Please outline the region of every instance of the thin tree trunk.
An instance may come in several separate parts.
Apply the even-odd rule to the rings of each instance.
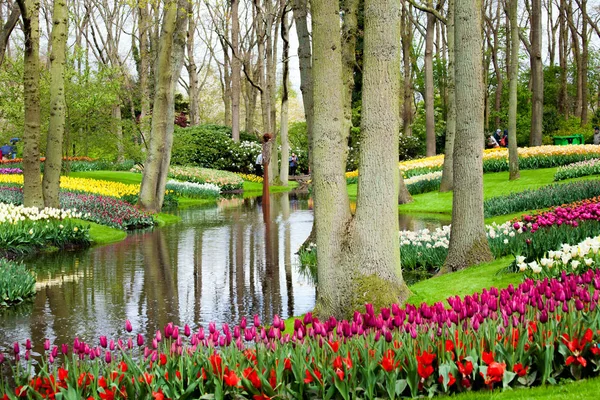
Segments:
[[[183,62],[187,15],[189,11],[190,3],[186,0],[172,0],[165,5],[162,30],[159,48],[156,73],[156,90],[150,144],[143,174],[139,198],[139,204],[145,211],[158,212],[162,207],[171,154],[172,138],[174,127],[174,93]]]
[[[190,126],[195,126],[200,124],[199,105],[198,76],[197,68],[194,56],[195,38],[195,32],[196,28],[195,17],[191,12],[188,18],[187,43],[186,47],[187,49],[187,55],[188,61],[186,67],[188,74],[188,80],[189,84],[188,88],[189,106],[189,122]]]
[[[24,144],[23,155],[23,166],[24,184],[23,189],[25,206],[42,208],[44,204],[40,173],[40,153],[39,149],[41,114],[39,84],[39,0],[18,0],[23,20],[23,29],[25,38],[24,67],[23,79],[24,83],[24,123],[23,140]]]
[[[232,116],[232,139],[237,142],[240,140],[240,106],[241,84],[241,62],[239,56],[239,36],[240,32],[239,21],[239,0],[231,0],[231,19],[232,23],[231,28],[231,42],[232,48],[231,71]]]
[[[2,65],[4,58],[8,48],[11,33],[19,20],[21,13],[19,6],[17,2],[15,2],[12,7],[10,13],[7,17],[5,23],[0,32],[0,66]],[[0,21],[4,21],[3,16],[0,16]]]
[[[401,39],[403,54],[403,100],[403,134],[407,136],[412,136],[412,122],[413,112],[412,105],[413,101],[412,80],[411,54],[412,40],[412,28],[410,20],[408,16],[408,4],[403,2],[402,16]]]
[[[581,0],[582,24],[582,29],[581,33],[582,41],[581,64],[581,117],[580,126],[583,127],[588,123],[588,68],[589,49],[587,9],[587,0]]]
[[[509,157],[509,180],[520,179],[516,128],[517,130],[517,96],[519,61],[519,28],[517,20],[518,6],[518,0],[510,0],[510,39],[512,43],[511,50],[511,66],[509,78],[509,100],[508,123],[508,131],[509,135],[508,139]]]
[[[117,162],[121,163],[125,160],[123,137],[122,121],[121,106],[120,102],[112,106],[112,121],[116,140],[117,150]]]
[[[147,5],[145,1],[140,1],[138,5],[138,19],[140,58],[140,74],[139,78],[140,90],[140,114],[139,118],[140,130],[143,140],[150,137],[151,118],[150,109],[150,89],[148,79],[150,75],[149,33],[150,27]]]
[[[357,17],[359,4],[359,0],[343,0],[340,2],[341,10],[343,15],[342,22],[342,70],[344,85],[344,130],[348,136],[352,127],[352,96],[355,85],[354,74],[354,70],[356,63],[356,45],[358,26],[358,19]]]
[[[431,12],[426,14],[427,21],[426,28],[425,47],[424,68],[425,90],[425,108],[426,130],[426,156],[434,156],[436,153],[436,136],[435,127],[434,104],[434,95],[433,58],[433,38],[435,30],[436,18]],[[429,6],[432,7],[432,2],[429,0]]]
[[[559,55],[560,77],[559,102],[558,106],[559,112],[563,115],[565,119],[568,119],[569,110],[568,101],[567,78],[567,72],[568,42],[567,14],[566,5],[566,0],[560,0],[559,15]]]
[[[289,58],[289,29],[292,27],[288,21],[287,12],[284,8],[286,7],[285,0],[282,0],[281,8],[283,9],[281,23],[281,35],[283,44],[282,59],[283,66],[282,77],[281,121],[280,126],[281,154],[280,172],[279,177],[280,183],[284,186],[288,186],[289,164],[288,160],[289,158],[288,121],[288,104]]]
[[[530,146],[538,146],[542,145],[542,130],[543,108],[543,94],[544,84],[543,80],[542,49],[542,23],[541,25],[542,13],[541,0],[532,0],[531,25],[531,52],[530,57],[531,63],[532,85],[532,114],[530,138]]]
[[[567,7],[567,20],[571,33],[572,43],[573,61],[577,67],[576,80],[576,89],[575,112],[575,116],[581,117],[582,113],[582,73],[582,60],[579,42],[579,35],[572,9],[572,2],[569,0]]]
[[[51,36],[52,50],[50,57],[50,73],[51,77],[50,90],[50,115],[46,151],[46,158],[42,185],[43,189],[44,203],[45,207],[60,208],[59,195],[63,145],[63,138],[65,127],[65,67],[67,32],[67,7],[66,0],[54,0],[52,17],[53,25]]]
[[[442,176],[440,187],[440,192],[452,191],[453,187],[453,157],[456,127],[455,76],[455,37],[454,6],[455,0],[449,0],[448,6],[447,21],[448,60],[448,81],[447,85],[448,97],[448,114],[446,126],[446,136],[444,160]]]
[[[457,112],[456,135],[453,158],[454,176],[454,186],[452,216],[452,226],[448,256],[442,272],[456,271],[492,259],[486,236],[483,213],[483,170],[482,161],[484,114],[483,58],[481,43],[481,2],[477,0],[455,0],[455,57],[456,103]]]
[[[409,203],[413,201],[413,199],[408,190],[405,184],[402,171],[398,169],[399,177],[398,203],[399,204],[405,204]]]

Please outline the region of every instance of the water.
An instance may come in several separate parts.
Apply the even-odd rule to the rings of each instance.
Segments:
[[[265,225],[260,198],[240,199],[224,199],[215,207],[178,210],[182,223],[143,232],[132,233],[122,242],[75,252],[63,252],[38,256],[25,262],[38,272],[37,294],[34,299],[16,307],[0,311],[0,351],[6,351],[15,342],[31,338],[35,346],[34,350],[40,352],[44,339],[49,338],[56,343],[71,343],[75,336],[95,343],[100,335],[116,338],[124,335],[124,321],[129,318],[136,331],[148,337],[171,321],[181,326],[187,323],[193,328],[212,322],[236,324],[242,317],[257,314],[269,322],[275,314],[284,318],[305,313],[314,307],[315,289],[308,278],[299,272],[296,252],[311,232],[313,216],[307,196],[284,193],[271,196],[270,222]],[[416,218],[400,215],[401,229],[434,228],[448,222],[429,218]]]

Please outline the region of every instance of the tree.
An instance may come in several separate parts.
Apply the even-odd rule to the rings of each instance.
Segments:
[[[174,96],[175,86],[182,68],[186,38],[186,31],[185,27],[191,4],[188,0],[168,0],[165,4],[163,15],[162,31],[160,37],[156,70],[156,94],[154,102],[151,130],[150,144],[143,172],[138,204],[145,210],[153,212],[160,212],[163,203],[170,161],[174,127]]]
[[[511,59],[509,81],[509,100],[508,125],[509,169],[509,180],[514,180],[520,178],[519,170],[518,151],[516,130],[517,128],[517,92],[519,64],[519,28],[517,20],[518,6],[518,0],[510,0],[509,9],[510,28],[511,50]]]
[[[530,31],[531,41],[530,61],[531,65],[532,87],[532,110],[531,123],[530,146],[538,146],[542,145],[542,131],[543,109],[543,93],[544,85],[543,81],[542,46],[542,23],[541,25],[542,13],[541,0],[532,0],[532,4],[530,18],[531,27]]]
[[[338,3],[325,0],[314,0],[312,4],[313,34],[314,131],[313,164],[314,168],[316,239],[319,250],[318,267],[319,289],[315,311],[320,315],[333,315],[337,317],[348,317],[352,311],[366,302],[374,303],[375,307],[406,300],[408,289],[402,279],[399,256],[397,204],[399,174],[397,170],[398,152],[397,146],[388,146],[398,141],[400,106],[400,49],[399,45],[401,4],[399,0],[365,0],[364,68],[362,97],[362,142],[359,171],[359,191],[355,216],[351,216],[344,173],[346,151],[345,147],[343,75]]]
[[[239,37],[240,33],[239,20],[239,0],[231,0],[231,45],[232,49],[231,72],[232,115],[232,138],[235,142],[239,141],[240,129],[240,106],[241,84],[241,66],[239,50]]]
[[[39,82],[39,0],[18,0],[23,22],[23,28],[25,39],[24,63],[25,65],[23,78],[24,84],[24,106],[25,122],[23,134],[24,147],[23,152],[23,168],[24,182],[23,189],[25,207],[43,207],[43,195],[40,177],[40,153],[39,148],[41,116]]]
[[[15,2],[12,7],[9,15],[5,22],[5,23],[0,32],[0,66],[2,65],[7,47],[8,45],[10,36],[20,17],[21,13],[18,2]],[[4,20],[1,17],[0,20]]]
[[[53,24],[51,37],[52,47],[50,58],[51,66],[50,105],[50,117],[46,151],[46,158],[42,184],[43,188],[44,203],[46,207],[60,208],[59,197],[61,167],[62,163],[63,135],[65,128],[65,67],[67,32],[67,9],[66,0],[54,0],[53,13],[52,12]]]
[[[281,158],[279,178],[282,185],[288,186],[289,165],[288,161],[289,157],[288,122],[288,100],[289,92],[288,88],[289,82],[289,31],[291,27],[291,22],[288,22],[286,0],[281,0],[281,6],[283,10],[281,24],[281,35],[283,43],[282,61],[283,65],[282,84],[282,91],[280,121]]]
[[[446,136],[444,160],[442,176],[440,187],[440,192],[445,192],[453,189],[454,176],[453,171],[453,156],[456,127],[455,79],[455,20],[454,16],[455,0],[449,0],[448,6],[447,23],[448,68],[447,81],[448,105],[448,110],[446,128]]]
[[[426,130],[426,156],[434,156],[436,153],[436,136],[435,127],[434,104],[434,87],[433,64],[433,43],[436,20],[435,16],[431,12],[426,12],[427,21],[426,25],[425,46],[424,68],[425,82],[425,108]],[[427,0],[427,5],[429,9],[433,8],[433,0]]]
[[[483,169],[482,160],[484,117],[484,96],[481,37],[482,29],[481,2],[477,0],[455,0],[455,67],[456,101],[457,116],[456,121],[456,133],[453,156],[454,185],[452,215],[452,226],[448,256],[442,272],[454,271],[492,259],[486,236],[483,214]]]

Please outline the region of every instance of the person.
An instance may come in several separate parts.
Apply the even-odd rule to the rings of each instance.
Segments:
[[[258,176],[262,176],[262,169],[263,161],[262,150],[257,156],[255,162],[255,167],[256,175]]]
[[[2,159],[4,160],[8,160],[10,155],[13,151],[13,147],[7,143],[5,145],[0,148],[2,152]]]
[[[594,145],[600,145],[600,128],[599,126],[595,126],[594,129],[593,141]]]
[[[499,144],[502,137],[502,133],[501,129],[498,128],[494,134],[493,135],[494,138],[497,144]]]
[[[489,136],[487,143],[487,147],[490,148],[495,148],[499,147],[498,141],[496,140],[495,135],[496,134],[493,134]]]
[[[292,175],[296,175],[296,171],[298,164],[298,159],[295,153],[292,153],[291,157],[289,159],[290,174]]]
[[[508,130],[505,129],[503,133],[503,135],[499,142],[499,145],[503,147],[508,147]]]

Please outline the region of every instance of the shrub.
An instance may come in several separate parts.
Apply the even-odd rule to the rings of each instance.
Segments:
[[[600,181],[591,180],[561,184],[553,184],[541,187],[537,189],[513,193],[488,199],[484,203],[484,214],[486,218],[496,216],[534,209],[541,209],[595,197],[600,195]]]
[[[192,182],[184,182],[173,180],[169,180],[166,185],[166,189],[172,191],[180,196],[184,196],[196,198],[218,198],[220,194],[220,187],[214,184],[210,183],[205,183],[201,184]]]
[[[20,302],[29,297],[35,295],[35,283],[36,281],[35,274],[30,271],[22,264],[2,258],[0,258],[0,306],[6,307]]]

